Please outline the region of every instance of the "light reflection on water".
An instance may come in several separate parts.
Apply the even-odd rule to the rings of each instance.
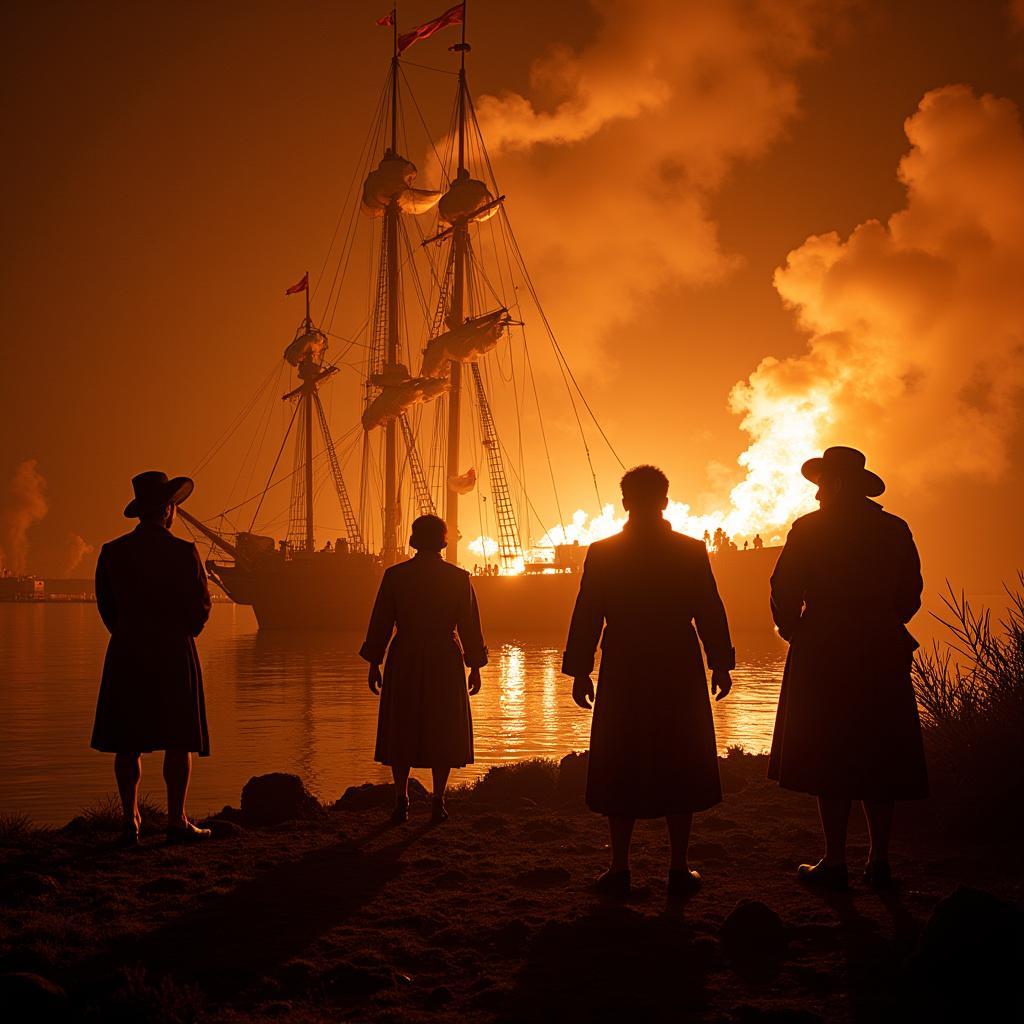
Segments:
[[[196,813],[237,802],[242,785],[252,775],[273,770],[298,772],[321,798],[332,801],[350,784],[388,779],[388,770],[372,761],[378,702],[366,685],[366,666],[355,653],[362,638],[352,633],[259,633],[249,609],[218,603],[201,641],[213,756],[197,761],[189,800]],[[106,635],[93,605],[0,605],[0,812],[21,811],[40,822],[61,823],[113,788],[110,759],[87,748]],[[456,782],[475,778],[490,766],[531,757],[556,757],[588,746],[590,715],[572,704],[570,680],[559,673],[562,635],[516,638],[489,637],[492,663],[483,670],[483,689],[473,700],[476,764],[454,774]],[[736,743],[756,752],[769,746],[785,647],[775,636],[734,637],[741,665],[734,674],[734,693],[714,709],[720,751]],[[143,788],[163,803],[157,755],[144,759]]]

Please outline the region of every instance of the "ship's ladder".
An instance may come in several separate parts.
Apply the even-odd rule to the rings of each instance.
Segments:
[[[498,528],[498,551],[501,562],[506,567],[523,556],[518,527],[502,458],[500,445],[490,406],[486,395],[478,362],[473,360],[470,364],[472,370],[481,424],[482,443],[486,451],[491,492]]]
[[[324,440],[335,487],[342,513],[350,550],[361,553],[365,551],[365,545],[341,470],[333,440],[319,394],[314,391],[313,396],[321,430]]]
[[[407,450],[410,475],[413,483],[415,501],[418,509],[418,515],[436,515],[436,511],[426,479],[410,422],[407,413],[403,412],[398,417]]]

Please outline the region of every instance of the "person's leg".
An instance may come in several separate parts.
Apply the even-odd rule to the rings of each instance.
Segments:
[[[848,821],[851,803],[850,799],[818,796],[818,807],[825,840],[825,848],[824,863],[830,866],[840,866],[846,864],[846,845]]]
[[[395,800],[396,806],[402,806],[407,807],[408,803],[408,787],[410,772],[410,766],[392,765],[391,769],[395,790]]]
[[[168,828],[184,828],[187,824],[185,805],[191,770],[191,753],[186,750],[167,750],[164,755],[163,775],[167,790]]]
[[[432,769],[433,801],[432,818],[433,822],[442,822],[448,819],[449,815],[445,805],[444,797],[451,769],[446,767]]]
[[[140,816],[138,805],[138,790],[141,777],[141,755],[137,753],[116,753],[114,761],[115,776],[123,810],[125,827],[139,828]]]
[[[671,853],[670,869],[688,871],[687,852],[692,823],[692,814],[673,814],[666,817],[670,841]]]
[[[631,838],[636,819],[617,816],[609,816],[609,822],[611,853],[612,860],[609,871],[615,872],[628,870],[630,865],[629,861]]]
[[[432,769],[433,798],[435,803],[443,803],[451,769],[447,767]]]
[[[864,800],[862,804],[868,828],[870,844],[868,861],[872,864],[888,862],[894,809],[894,800]]]

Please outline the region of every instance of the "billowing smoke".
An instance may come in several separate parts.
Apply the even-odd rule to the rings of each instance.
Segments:
[[[747,381],[736,385],[729,399],[752,443],[738,460],[747,474],[717,510],[695,515],[687,505],[671,504],[668,514],[676,528],[696,536],[720,526],[740,538],[759,531],[767,542],[781,539],[793,518],[814,507],[813,490],[799,475],[800,463],[832,443],[856,444],[885,477],[915,487],[952,475],[996,478],[1008,468],[1011,435],[1018,421],[1024,384],[1024,138],[1016,104],[954,84],[928,93],[904,126],[911,147],[897,169],[908,192],[905,207],[886,222],[867,221],[843,240],[836,232],[808,238],[775,273],[775,287],[811,336],[806,354],[787,359],[765,358]],[[610,506],[589,523],[581,511],[571,525],[553,530],[548,539],[588,541],[620,529],[622,520]]]
[[[827,442],[856,442],[902,482],[916,484],[954,474],[995,478],[1007,468],[1009,435],[1016,421],[1024,377],[1024,136],[1015,104],[956,85],[928,92],[904,126],[911,148],[899,164],[899,175],[907,190],[907,205],[885,223],[866,221],[844,240],[835,233],[808,238],[775,274],[776,289],[811,335],[807,354],[788,360],[767,359],[732,394],[732,405],[755,440],[741,460],[753,473],[741,487],[756,486],[756,470],[769,467],[779,482],[763,489],[769,501],[803,458]]]
[[[94,552],[95,548],[78,534],[70,534],[67,540],[66,557],[63,568],[63,576],[69,576],[79,567],[86,556]]]
[[[533,66],[530,95],[483,96],[477,103],[478,118],[497,166],[498,183],[515,199],[515,221],[530,226],[523,238],[536,278],[548,282],[544,302],[572,348],[575,365],[600,357],[601,348],[594,344],[631,316],[651,294],[670,285],[715,281],[735,266],[736,258],[722,250],[707,204],[731,166],[763,152],[797,111],[794,69],[815,54],[814,38],[824,11],[837,7],[808,1],[782,4],[768,0],[624,0],[593,3],[601,23],[593,39],[583,50],[555,49]]]
[[[28,459],[18,465],[0,504],[0,560],[8,570],[16,574],[27,572],[29,545],[27,534],[31,526],[47,514],[48,506],[45,494],[46,481],[38,471],[36,459]]]

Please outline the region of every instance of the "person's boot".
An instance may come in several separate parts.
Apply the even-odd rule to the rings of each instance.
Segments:
[[[884,890],[892,888],[893,882],[889,861],[868,861],[865,866],[863,874],[864,880],[870,887],[876,890]]]
[[[169,826],[166,833],[167,843],[171,845],[183,845],[206,841],[212,838],[212,829],[202,828],[187,820],[183,825]]]
[[[816,865],[802,864],[798,867],[797,874],[798,880],[811,887],[834,891],[846,891],[848,887],[848,870],[846,864],[836,865],[829,865],[822,859]]]
[[[631,873],[628,869],[607,870],[594,881],[591,887],[595,893],[615,899],[625,899],[629,897],[631,890]]]
[[[389,819],[389,823],[393,825],[403,824],[408,821],[409,815],[409,801],[407,797],[404,798],[400,797],[396,799],[394,809]]]
[[[116,846],[123,849],[132,849],[140,846],[140,821],[136,819],[135,821],[126,821],[123,825],[121,833],[115,843]]]
[[[700,886],[702,880],[698,871],[684,868],[675,868],[669,870],[668,883],[668,896],[670,900],[676,900],[683,899],[695,893]]]

